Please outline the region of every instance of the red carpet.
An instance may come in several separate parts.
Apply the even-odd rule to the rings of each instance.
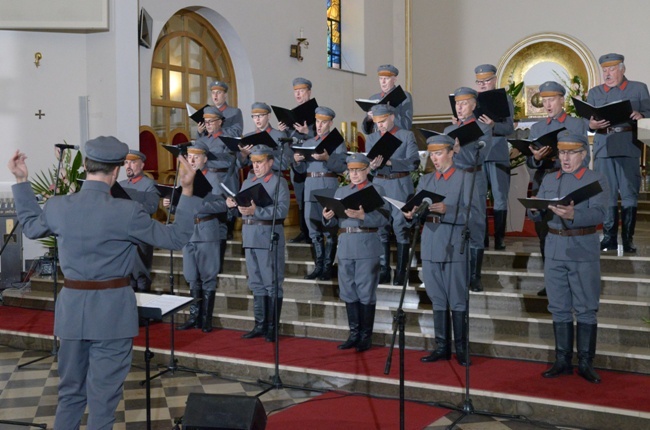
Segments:
[[[347,428],[359,430],[399,429],[400,425],[399,401],[373,398],[343,393],[330,392],[270,416],[267,425],[266,430],[326,430]],[[421,429],[445,415],[450,411],[412,402],[405,402],[405,429]],[[324,418],[314,423],[315,416]]]
[[[603,382],[598,385],[591,384],[576,375],[547,380],[539,375],[547,368],[547,364],[521,361],[472,356],[472,389],[491,390],[511,394],[585,403],[607,407],[650,412],[650,403],[647,398],[650,376],[611,371],[599,370]],[[394,352],[392,371],[387,377],[383,372],[388,348],[376,347],[362,354],[337,350],[335,342],[282,336],[280,352],[280,365],[325,370],[349,374],[362,374],[376,377],[397,379],[399,362],[398,351]],[[245,340],[240,338],[242,332],[230,330],[216,330],[206,335],[195,330],[175,332],[176,350],[208,355],[270,363],[274,362],[274,345],[261,339]],[[406,381],[412,381],[457,387],[464,387],[465,369],[454,361],[426,364],[419,361],[423,351],[405,350]],[[53,313],[9,307],[0,307],[0,330],[11,330],[52,335]],[[169,324],[154,324],[151,328],[151,348],[169,349]],[[144,335],[142,330],[141,335],[135,339],[135,345],[144,346]]]

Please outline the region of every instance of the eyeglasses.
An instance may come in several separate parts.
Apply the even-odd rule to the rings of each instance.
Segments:
[[[584,150],[580,149],[582,150],[558,150],[558,155],[562,156],[563,155],[573,155],[578,154],[584,152]]]
[[[367,168],[367,167],[365,168],[357,168],[349,169],[349,173],[360,173],[364,172]]]
[[[218,118],[216,119],[208,120],[204,120],[204,123],[207,124],[212,124],[218,121],[220,121],[222,120]]]
[[[253,119],[259,119],[263,117],[269,115],[267,114],[252,114],[251,117]]]
[[[488,83],[494,79],[495,79],[495,76],[493,76],[489,78],[484,80],[477,80],[474,82],[478,85],[484,85]]]

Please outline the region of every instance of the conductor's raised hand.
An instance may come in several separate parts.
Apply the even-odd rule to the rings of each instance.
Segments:
[[[193,196],[193,184],[196,173],[196,171],[189,163],[184,155],[179,155],[178,159],[180,163],[179,173],[179,181],[182,188],[182,194],[186,196]]]
[[[27,181],[28,173],[28,169],[25,161],[27,157],[26,155],[18,150],[16,151],[8,163],[8,168],[15,178],[18,183],[25,182]]]

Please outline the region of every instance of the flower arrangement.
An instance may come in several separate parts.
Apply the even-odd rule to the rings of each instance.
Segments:
[[[578,74],[571,77],[564,71],[564,77],[560,76],[555,70],[553,72],[561,83],[568,89],[568,96],[565,105],[565,111],[570,115],[575,117],[577,115],[572,98],[576,98],[586,102],[587,99],[587,91],[585,87],[583,79]]]
[[[522,90],[524,85],[524,81],[517,83],[514,80],[513,72],[509,75],[508,82],[508,87],[505,89],[507,94],[510,96],[513,101],[514,113],[515,121],[523,116],[524,110],[523,101],[521,95]]]

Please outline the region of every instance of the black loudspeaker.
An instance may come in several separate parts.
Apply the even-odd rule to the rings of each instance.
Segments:
[[[260,400],[256,397],[216,394],[190,393],[187,400],[185,414],[183,418],[183,430],[265,430],[267,421],[266,413]]]

